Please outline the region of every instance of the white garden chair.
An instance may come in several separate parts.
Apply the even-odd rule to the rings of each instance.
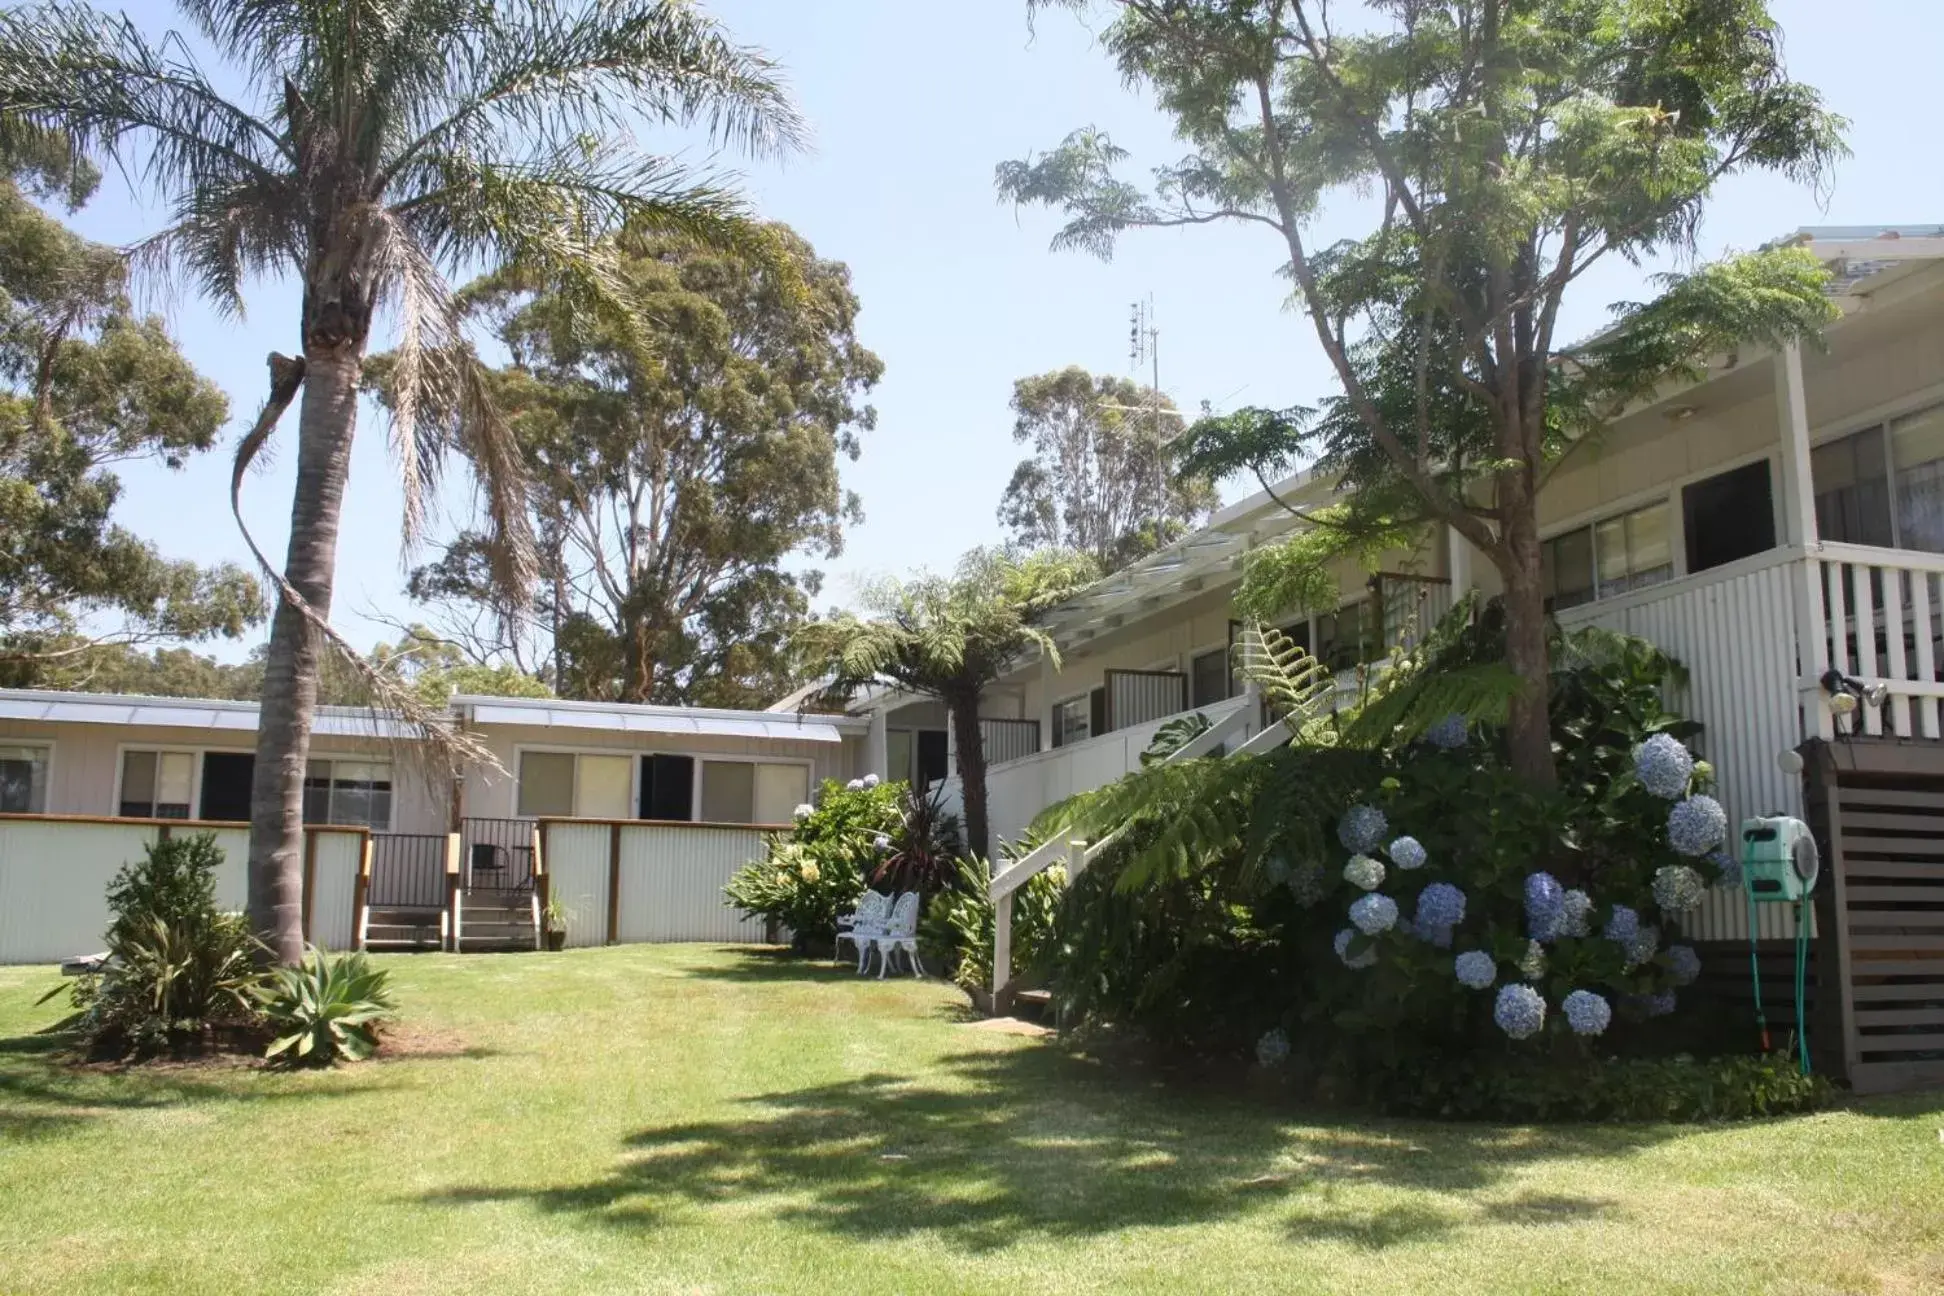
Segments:
[[[857,957],[859,975],[863,974],[869,953],[877,936],[884,930],[892,903],[892,896],[868,888],[857,902],[852,913],[838,918],[834,954],[840,951],[841,945],[847,941],[853,944]]]
[[[916,891],[899,894],[884,928],[874,941],[880,964],[879,979],[883,979],[889,967],[894,953],[902,950],[909,958],[914,978],[925,975],[917,950],[917,926],[922,896]]]

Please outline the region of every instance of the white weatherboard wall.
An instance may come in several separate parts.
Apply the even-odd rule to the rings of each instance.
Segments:
[[[776,828],[710,827],[631,822],[542,820],[543,858],[550,890],[570,911],[566,944],[570,947],[597,946],[606,943],[610,876],[619,877],[616,939],[622,943],[701,941],[754,942],[764,939],[763,924],[745,919],[724,903],[723,888],[736,871],[765,854],[765,839]],[[611,854],[618,840],[618,862]]]
[[[765,925],[759,920],[745,918],[724,903],[723,887],[746,863],[764,857],[766,832],[755,828],[680,827],[655,825],[624,825],[620,838],[620,900],[617,936],[622,943],[696,941],[761,942]]]

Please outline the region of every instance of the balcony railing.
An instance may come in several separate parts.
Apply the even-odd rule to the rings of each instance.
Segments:
[[[1019,759],[1035,754],[1040,750],[1040,726],[1037,720],[981,717],[979,721],[987,765]]]
[[[440,909],[446,902],[446,834],[412,834],[382,833],[372,836],[373,854],[368,902],[372,907]]]
[[[461,822],[462,868],[468,889],[520,891],[531,888],[533,881],[533,838],[534,820],[519,818],[468,818]]]
[[[1104,685],[1106,691],[1104,732],[1110,733],[1188,711],[1187,676],[1179,671],[1147,671],[1110,669],[1105,672]]]

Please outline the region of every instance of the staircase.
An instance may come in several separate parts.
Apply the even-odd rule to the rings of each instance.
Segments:
[[[537,947],[533,900],[531,892],[472,888],[464,893],[461,907],[460,952],[532,951]]]
[[[438,951],[443,947],[442,911],[435,908],[391,906],[385,907],[374,906],[370,909],[366,927],[365,948],[373,952],[407,952]]]

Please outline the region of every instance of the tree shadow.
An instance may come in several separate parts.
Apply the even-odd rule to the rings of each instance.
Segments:
[[[833,961],[828,955],[811,955],[798,953],[785,946],[724,945],[705,948],[709,954],[730,956],[727,962],[717,959],[683,965],[672,970],[680,975],[695,979],[742,983],[863,981],[858,975],[854,958]]]
[[[727,1118],[646,1128],[624,1139],[615,1164],[597,1179],[534,1187],[479,1184],[447,1187],[413,1199],[456,1206],[511,1200],[613,1229],[650,1232],[680,1210],[734,1203],[783,1221],[875,1243],[923,1235],[973,1253],[1008,1246],[1024,1235],[1086,1238],[1138,1227],[1216,1222],[1239,1215],[1286,1209],[1292,1239],[1337,1239],[1373,1249],[1493,1222],[1540,1223],[1611,1208],[1596,1199],[1522,1199],[1489,1211],[1453,1208],[1443,1194],[1489,1189],[1528,1165],[1560,1158],[1625,1155],[1669,1134],[1666,1127],[1576,1127],[1544,1130],[1310,1119],[1229,1095],[1183,1092],[1138,1069],[1041,1046],[960,1054],[917,1076],[879,1074],[747,1099]],[[1425,1194],[1352,1219],[1337,1209],[1332,1188],[1371,1183]]]

